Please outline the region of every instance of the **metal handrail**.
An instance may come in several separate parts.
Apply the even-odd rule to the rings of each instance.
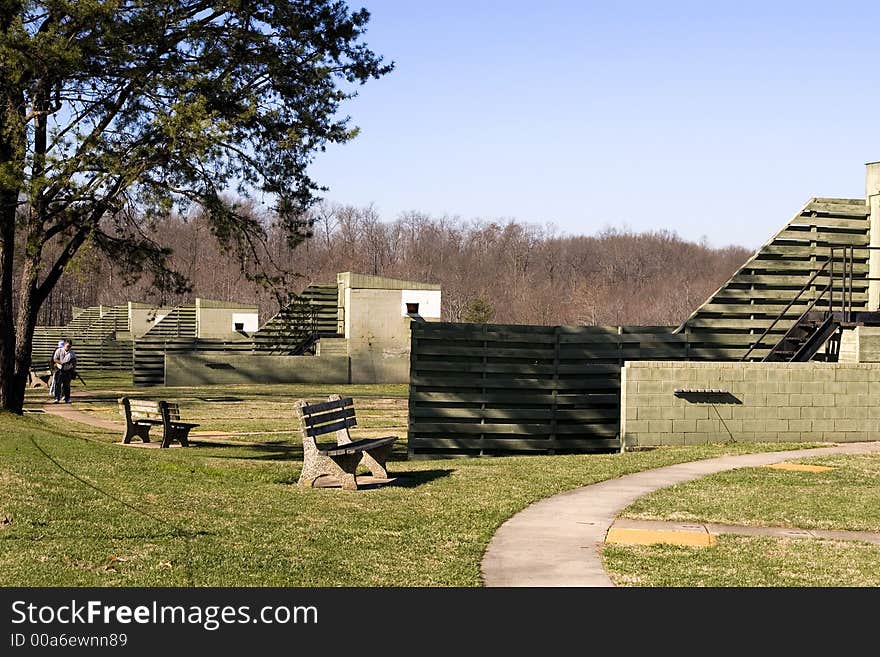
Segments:
[[[747,351],[740,360],[745,361],[767,336],[791,308],[811,286],[818,276],[827,269],[829,270],[829,282],[781,339],[776,343],[767,356],[775,352],[808,312],[812,311],[816,304],[830,291],[828,313],[834,313],[834,266],[835,252],[842,250],[843,254],[842,290],[841,309],[844,316],[844,321],[849,321],[852,314],[852,298],[854,258],[854,245],[848,245],[843,247],[831,247],[829,256],[823,264],[810,278],[773,321],[758,339]],[[847,254],[850,260],[847,263]]]
[[[780,346],[786,342],[797,327],[802,319],[811,311],[829,289],[833,287],[830,282],[819,296],[815,299],[792,325],[779,341],[772,348],[764,358],[768,358],[778,350]],[[749,351],[748,354],[760,343],[760,339]]]

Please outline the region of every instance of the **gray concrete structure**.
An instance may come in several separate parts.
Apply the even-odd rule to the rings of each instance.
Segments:
[[[196,338],[233,339],[237,337],[243,337],[253,333],[258,329],[258,307],[253,304],[241,304],[233,302],[212,300],[197,298],[195,302],[196,314]],[[236,325],[240,326],[239,330]]]
[[[277,327],[264,342],[253,336],[257,318],[257,306],[199,299],[189,309],[189,318],[181,316],[177,321],[183,329],[171,333],[171,338],[179,337],[184,329],[197,340],[221,340],[237,349],[233,352],[204,354],[197,345],[183,353],[173,353],[163,344],[158,355],[164,358],[164,381],[166,385],[187,386],[215,383],[405,383],[409,381],[410,322],[439,319],[441,294],[439,285],[355,274],[345,271],[337,276],[336,312],[339,336],[332,337],[323,332],[315,347],[316,356],[271,354],[273,344],[282,344],[287,336],[284,326]],[[242,354],[237,348],[251,340],[255,353]],[[321,299],[321,307],[330,310],[331,333],[333,300]],[[236,330],[235,323],[240,320],[251,321],[240,331]],[[408,304],[418,304],[418,313],[409,312]],[[176,319],[173,314],[166,323]]]
[[[842,334],[839,357],[839,363],[880,363],[880,327],[858,326],[851,329],[844,330]]]
[[[410,322],[440,320],[441,291],[439,285],[355,274],[346,271],[337,275],[340,304],[340,323],[351,361],[351,383],[405,383],[409,381],[410,343]],[[418,313],[409,313],[407,304],[417,304]]]
[[[866,202],[869,207],[870,215],[869,246],[874,248],[869,255],[869,278],[868,311],[880,311],[880,162],[867,163],[866,190]]]

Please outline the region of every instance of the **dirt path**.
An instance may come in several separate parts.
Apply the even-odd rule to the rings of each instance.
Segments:
[[[110,431],[118,432],[121,436],[125,430],[125,423],[113,421],[95,417],[79,410],[72,404],[59,403],[59,404],[50,403],[42,406],[43,412],[77,423]],[[231,432],[209,431],[192,431],[190,435],[191,442],[197,442],[201,439],[210,439],[234,445],[249,446],[263,445],[265,443],[239,440],[230,440],[240,435],[252,435],[256,432],[235,433]],[[136,442],[127,446],[158,446],[159,442],[144,443]],[[285,432],[261,432],[264,433],[296,433],[293,431]],[[82,392],[79,396],[84,396]]]

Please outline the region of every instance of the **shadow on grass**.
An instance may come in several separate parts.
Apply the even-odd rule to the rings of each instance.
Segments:
[[[402,475],[392,486],[404,488],[412,488],[429,483],[435,480],[450,476],[454,471],[451,469],[434,469],[430,470],[423,470],[409,471]],[[389,474],[394,477],[394,472]]]
[[[224,442],[199,439],[190,441],[191,446],[201,449],[216,449],[218,453],[202,454],[211,458],[225,459],[248,460],[285,461],[287,460],[302,461],[303,457],[302,445],[285,443],[236,444],[232,442]],[[387,462],[404,462],[408,460],[408,453],[404,450],[392,452]],[[232,449],[237,450],[237,453],[223,454],[223,451]]]
[[[203,454],[211,458],[245,460],[273,460],[277,461],[286,460],[303,460],[303,451],[301,445],[280,444],[276,443],[252,444],[244,444],[238,445],[231,442],[219,442],[207,440],[191,441],[191,445],[200,449],[206,449],[217,450],[219,453]],[[222,452],[229,449],[240,450],[238,454],[223,454]]]
[[[79,534],[54,533],[50,536],[40,535],[19,535],[11,534],[0,537],[0,541],[20,541],[35,542],[44,541],[77,540],[146,540],[169,539],[187,539],[211,536],[216,536],[217,532],[200,530],[183,533],[176,531],[150,533],[124,534],[126,533],[112,534],[103,533],[93,534],[87,533]],[[44,526],[45,523],[38,526]]]
[[[395,479],[390,483],[359,483],[359,490],[376,490],[386,488],[414,488],[448,476],[453,473],[453,469],[434,469],[428,470],[407,471],[402,473],[389,472],[389,476]],[[296,486],[298,481],[299,474],[294,476],[275,479],[276,484]],[[315,490],[339,490],[339,486],[317,486]],[[368,477],[367,473],[359,472],[358,477]]]

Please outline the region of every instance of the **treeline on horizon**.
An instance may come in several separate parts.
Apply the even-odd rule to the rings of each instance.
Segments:
[[[742,247],[713,248],[704,243],[690,242],[667,230],[643,232],[605,228],[590,236],[558,235],[553,228],[514,221],[466,220],[408,212],[391,221],[382,221],[375,208],[322,204],[315,207],[308,220],[311,236],[292,249],[268,219],[267,253],[278,267],[296,274],[285,289],[296,294],[312,283],[335,283],[336,273],[344,271],[441,284],[444,320],[549,325],[673,325],[681,322],[744,263],[751,252]],[[156,241],[173,249],[172,265],[187,276],[193,285],[189,294],[159,296],[145,280],[128,285],[122,272],[95,249],[85,248],[61,279],[41,310],[39,325],[66,325],[75,307],[123,304],[130,300],[172,306],[193,302],[194,297],[259,304],[261,324],[279,311],[279,296],[248,279],[257,269],[221,252],[205,221],[197,215],[192,218],[167,217],[154,225],[150,233]]]

